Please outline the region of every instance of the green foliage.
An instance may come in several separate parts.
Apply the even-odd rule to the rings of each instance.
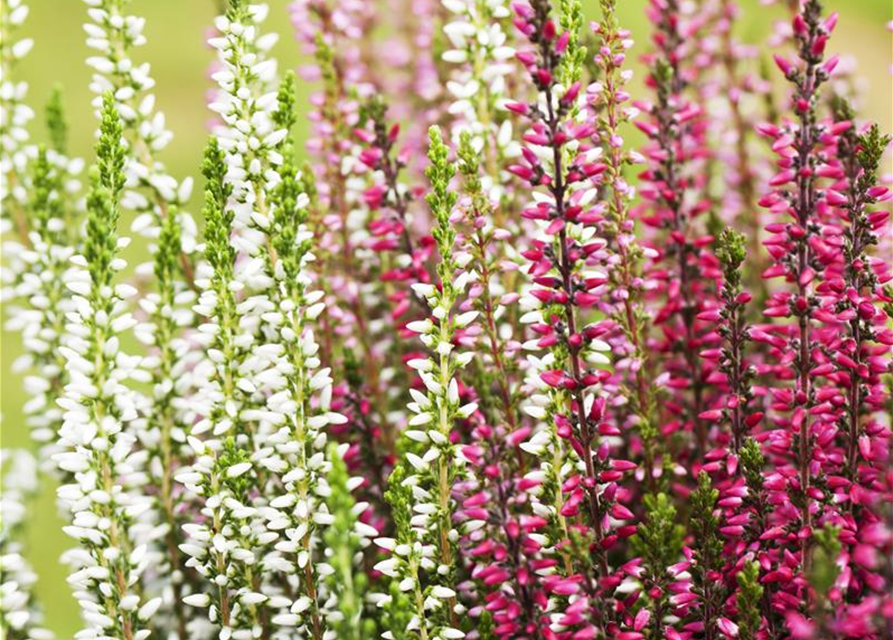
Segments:
[[[307,220],[306,198],[302,198],[304,181],[299,177],[288,153],[279,169],[281,181],[273,192],[271,199],[274,205],[272,226],[268,232],[278,260],[286,275],[286,285],[296,291],[302,287],[300,276],[305,258],[312,246],[312,237],[303,233],[304,238],[299,237]]]
[[[763,588],[759,581],[759,563],[753,560],[746,562],[736,578],[738,583],[737,603],[739,634],[740,640],[756,640],[762,619],[760,611],[760,602],[763,596]]]
[[[715,251],[716,256],[722,265],[726,285],[731,292],[740,292],[741,274],[741,267],[746,257],[746,237],[741,233],[730,227],[726,227],[721,233]]]
[[[451,257],[456,236],[455,230],[449,219],[458,197],[457,193],[450,189],[450,183],[456,172],[456,166],[448,160],[449,148],[443,140],[440,128],[433,125],[429,130],[429,146],[428,157],[431,165],[425,170],[432,189],[425,198],[438,225],[432,229],[432,235],[437,243],[440,255],[442,259],[437,269],[444,288],[444,295],[451,299],[453,295],[451,277],[454,266]]]
[[[181,249],[181,229],[176,209],[172,209],[162,221],[154,265],[154,272],[158,285],[158,289],[162,292],[163,302],[169,304],[174,293],[173,283],[180,270],[180,264],[179,260]]]
[[[494,623],[492,615],[489,611],[484,610],[476,620],[476,631],[480,640],[496,640],[503,636],[497,635],[494,629]]]
[[[57,85],[52,89],[45,108],[45,116],[49,139],[51,148],[57,152],[63,155],[67,153],[68,143],[68,123],[65,113],[61,87]]]
[[[349,128],[345,123],[341,113],[340,101],[345,93],[355,94],[355,87],[345,87],[337,66],[334,52],[331,46],[322,33],[317,33],[315,39],[314,58],[319,68],[325,99],[320,108],[322,114],[326,121],[333,124],[338,130],[332,133],[338,138],[346,138],[350,136]]]
[[[604,22],[608,22],[613,25],[617,24],[616,7],[617,0],[599,0],[599,3],[601,11],[601,18]]]
[[[244,501],[248,499],[250,490],[254,487],[256,482],[251,473],[244,473],[233,478],[227,473],[230,468],[236,465],[250,462],[250,450],[238,444],[236,438],[229,437],[223,442],[223,446],[215,462],[216,471],[215,476],[223,479],[224,484],[237,500]]]
[[[580,36],[584,21],[581,0],[560,0],[559,6],[561,15],[559,20],[561,27],[569,33],[569,37],[567,49],[560,62],[557,78],[567,88],[582,78],[583,68],[587,53],[586,47],[581,43]]]
[[[883,311],[887,316],[891,320],[893,320],[893,302],[884,302],[882,306]],[[885,297],[889,300],[893,300],[893,286],[888,285],[882,288]]]
[[[682,550],[685,528],[676,522],[677,515],[676,508],[665,493],[644,495],[645,519],[631,540],[635,554],[642,557],[645,565],[652,576],[658,577],[663,576],[667,568],[678,561]]]
[[[100,136],[96,151],[101,186],[107,191],[110,198],[116,201],[125,183],[124,167],[126,152],[122,141],[123,129],[121,120],[115,105],[114,96],[110,93],[106,93],[103,97],[103,105],[101,113]]]
[[[476,216],[492,213],[492,207],[484,191],[481,175],[482,161],[482,154],[475,150],[472,134],[464,130],[460,135],[460,142],[457,150],[458,170],[463,180],[465,193],[470,197],[472,213]],[[484,255],[478,256],[479,262],[485,259]]]
[[[387,111],[387,105],[384,99],[380,95],[376,94],[364,102],[361,106],[360,111],[359,126],[363,127],[370,121],[376,124],[376,128],[380,127],[384,128],[384,122]]]
[[[481,154],[474,149],[472,136],[469,131],[462,131],[460,134],[460,142],[457,152],[459,172],[464,179],[466,191],[473,196],[482,192],[482,185],[479,173],[480,172]]]
[[[698,478],[698,487],[691,495],[692,512],[689,525],[689,532],[692,537],[693,565],[691,570],[694,593],[699,594],[700,606],[695,615],[704,625],[708,638],[714,634],[721,603],[725,600],[723,584],[711,578],[711,572],[718,571],[722,565],[723,544],[719,534],[719,519],[716,514],[716,503],[720,492],[714,488],[710,476],[704,471],[700,471]]]
[[[810,584],[820,598],[825,599],[840,574],[840,569],[837,563],[841,552],[841,543],[839,539],[840,527],[826,523],[822,529],[817,529],[813,534],[814,547],[811,552],[811,560],[808,570],[807,578]]]
[[[858,136],[858,146],[857,159],[864,173],[860,177],[860,184],[864,184],[867,188],[878,183],[878,171],[884,154],[892,139],[889,134],[881,134],[878,124],[872,124],[868,131]]]
[[[410,524],[412,501],[411,488],[404,485],[406,471],[402,464],[398,464],[393,470],[388,480],[388,488],[384,496],[385,500],[390,506],[395,531],[394,536],[398,544],[413,544],[414,540]],[[389,600],[384,606],[381,621],[382,628],[391,631],[393,640],[407,640],[415,638],[415,634],[406,630],[415,612],[415,608],[408,593],[399,588],[400,578],[391,578],[387,589]]]
[[[331,47],[322,33],[316,33],[314,44],[314,58],[318,65],[320,70],[320,75],[327,92],[332,90],[335,86],[337,82],[337,70],[334,63],[334,53]]]
[[[645,516],[636,533],[631,539],[631,547],[635,555],[642,558],[645,573],[643,577],[647,598],[642,598],[642,606],[656,612],[662,611],[667,603],[666,583],[669,579],[668,568],[679,560],[682,551],[685,528],[676,523],[677,513],[674,505],[665,493],[644,495]],[[649,634],[649,638],[662,638],[660,630],[661,620],[658,614],[652,621],[655,627],[654,634]],[[653,598],[650,590],[657,586],[659,595]]]
[[[705,471],[700,471],[698,478],[698,487],[690,496],[692,511],[690,526],[690,531],[693,537],[693,547],[697,564],[704,572],[717,568],[722,551],[722,542],[718,535],[719,521],[715,513],[719,491],[715,489],[709,476]]]
[[[357,517],[355,513],[356,504],[348,485],[350,477],[347,467],[333,442],[329,445],[328,457],[332,465],[327,477],[331,493],[327,499],[328,511],[335,519],[326,530],[323,537],[327,550],[327,561],[335,571],[325,579],[330,592],[337,595],[339,618],[328,617],[329,631],[333,631],[339,640],[363,640],[374,636],[375,626],[372,620],[363,618],[363,606],[368,586],[368,577],[362,566],[362,543],[356,532]]]
[[[753,438],[748,437],[739,451],[739,463],[742,467],[743,473],[749,491],[753,496],[762,492],[764,479],[762,473],[765,461],[759,445]]]
[[[457,171],[455,165],[448,160],[449,148],[443,140],[440,128],[433,125],[429,130],[429,147],[428,156],[430,163],[426,173],[431,185],[431,190],[426,199],[440,227],[450,227],[449,217],[458,197],[455,191],[450,190],[450,182]],[[452,249],[452,240],[445,248]],[[440,245],[443,246],[441,238],[437,238]]]
[[[651,71],[656,84],[659,97],[666,98],[672,91],[672,86],[675,80],[675,74],[673,66],[666,60],[661,57],[656,57]]]
[[[87,199],[87,214],[86,235],[83,252],[93,285],[93,295],[98,297],[100,287],[110,285],[114,274],[112,263],[118,248],[117,226],[120,213],[118,200],[125,181],[123,169],[125,153],[122,138],[122,125],[111,94],[105,94],[103,101],[102,117],[100,125],[100,136],[96,149],[96,165],[90,176],[90,189]]]
[[[414,608],[411,600],[408,594],[399,588],[399,580],[391,578],[387,590],[390,601],[383,609],[383,614],[381,618],[381,627],[391,632],[392,640],[413,640],[417,637],[415,633],[408,631],[408,627],[413,618]]]
[[[212,137],[206,147],[202,171],[206,180],[204,212],[205,224],[204,234],[205,240],[205,255],[216,276],[228,282],[231,278],[236,251],[230,245],[230,237],[234,215],[232,211],[227,210],[226,203],[232,189],[225,181],[226,166],[223,151],[220,149],[216,138]]]
[[[296,112],[296,78],[294,70],[288,70],[281,81],[277,95],[277,108],[273,113],[272,117],[273,121],[278,128],[290,131],[295,124],[297,119]]]
[[[241,354],[235,344],[235,336],[238,330],[235,295],[230,285],[233,281],[236,252],[230,241],[234,216],[232,209],[226,206],[232,188],[225,182],[226,166],[223,152],[219,147],[216,138],[212,138],[206,148],[202,171],[206,180],[204,213],[205,223],[204,235],[205,243],[204,255],[212,269],[212,288],[216,296],[215,312],[220,328],[214,336],[214,347],[224,355],[224,372],[219,369],[216,373],[224,392],[230,399],[238,396],[243,392],[233,383]],[[213,419],[217,420],[223,418],[223,406],[219,405],[215,407]],[[240,428],[241,420],[236,416],[236,427]]]
[[[412,498],[411,489],[403,483],[406,477],[406,468],[401,464],[397,464],[388,478],[387,487],[384,498],[391,508],[395,532],[395,538],[399,541],[407,541],[411,539],[411,529],[410,525]]]
[[[49,222],[55,218],[62,218],[61,205],[58,197],[53,197],[53,193],[61,189],[57,175],[47,157],[47,151],[44,146],[40,146],[33,167],[31,198],[32,224],[43,237],[50,233]]]
[[[303,162],[300,177],[301,187],[301,191],[307,195],[309,202],[309,207],[312,209],[318,206],[319,202],[319,196],[317,188],[312,164],[307,161]]]
[[[248,3],[243,0],[229,0],[227,9],[226,10],[226,17],[232,22],[241,22],[248,14]]]

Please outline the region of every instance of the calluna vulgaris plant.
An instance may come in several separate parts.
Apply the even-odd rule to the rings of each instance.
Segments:
[[[34,111],[15,67],[33,45],[15,34],[29,12],[22,0],[0,5],[3,276],[7,326],[21,334],[30,450],[4,450],[0,561],[0,616],[4,638],[49,640],[23,539],[37,481],[58,483],[58,505],[74,547],[64,557],[82,614],[81,639],[387,640],[760,640],[893,638],[893,432],[893,286],[889,178],[882,169],[891,138],[855,115],[852,79],[836,80],[838,58],[825,53],[838,19],[815,0],[786,2],[789,15],[772,40],[777,71],[759,65],[758,49],[734,38],[740,9],[733,0],[648,0],[651,41],[638,52],[648,70],[640,91],[632,81],[633,34],[619,22],[617,0],[598,0],[599,22],[584,25],[582,0],[295,0],[288,10],[307,63],[298,74],[280,73],[264,23],[270,8],[243,0],[222,2],[210,33],[210,135],[202,165],[204,203],[191,205],[193,178],[171,176],[161,161],[176,145],[153,95],[148,62],[139,57],[144,22],[126,0],[84,0],[97,136],[90,168],[67,152],[68,124],[58,89],[45,106],[46,136],[33,136]],[[131,270],[127,224],[148,243],[149,261]],[[291,130],[307,107],[312,131],[303,154]]]

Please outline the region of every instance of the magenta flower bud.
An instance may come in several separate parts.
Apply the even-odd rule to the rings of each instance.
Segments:
[[[577,98],[579,94],[581,87],[581,83],[577,80],[565,93],[561,99],[561,104],[566,105],[572,104]],[[586,124],[591,127],[588,123]]]
[[[375,142],[375,135],[373,132],[363,129],[358,128],[353,130],[353,135],[363,142],[367,144],[371,144]]]
[[[653,137],[657,135],[658,131],[657,127],[652,123],[640,120],[634,121],[634,125],[649,137]]]
[[[774,54],[773,59],[778,67],[786,77],[793,71],[793,66],[787,59],[782,56],[778,54]]]
[[[890,211],[880,210],[872,213],[867,218],[872,230],[878,230],[886,224],[890,216]],[[887,191],[881,197],[876,199],[885,201],[890,199],[891,192]]]
[[[776,126],[769,123],[762,123],[757,125],[756,129],[760,134],[771,137],[776,137],[780,134],[780,129]]]
[[[533,52],[525,51],[517,51],[516,56],[517,60],[524,66],[529,68],[534,66],[536,62],[536,57]]]
[[[575,302],[582,308],[589,308],[593,306],[599,302],[600,296],[594,294],[586,293],[580,293],[576,294],[574,298]]]
[[[831,190],[826,192],[826,199],[828,203],[834,206],[844,206],[848,204],[848,200],[846,196],[839,192]]]
[[[525,2],[516,2],[511,2],[511,8],[517,16],[521,17],[525,20],[530,20],[534,15],[533,10],[530,5]]]
[[[540,378],[547,384],[553,387],[560,388],[564,386],[566,378],[564,371],[560,370],[550,370],[540,374]]]
[[[525,103],[515,102],[508,102],[505,106],[507,110],[520,115],[527,115],[529,112],[529,105]]]
[[[366,189],[363,193],[363,198],[365,203],[372,209],[376,209],[380,207],[387,189],[384,185],[377,185]]]
[[[570,37],[570,33],[568,31],[564,31],[558,39],[555,45],[555,51],[560,57],[566,52]]]
[[[530,168],[525,166],[519,165],[511,165],[508,169],[509,172],[517,176],[522,179],[527,181],[531,181],[534,176],[534,171]]]
[[[611,424],[607,423],[600,423],[598,426],[598,434],[605,436],[616,436],[622,433],[619,428]]]
[[[720,617],[717,623],[718,629],[729,638],[737,638],[739,634],[739,626],[731,620],[725,617]]]
[[[548,18],[543,25],[542,30],[542,37],[545,42],[551,42],[555,38],[556,34],[556,29],[554,21]]]
[[[371,168],[375,168],[378,164],[383,156],[382,150],[377,148],[368,148],[361,151],[359,159],[362,163]]]

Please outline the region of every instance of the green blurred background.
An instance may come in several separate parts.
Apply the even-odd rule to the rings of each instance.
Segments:
[[[210,85],[205,72],[212,53],[204,46],[204,31],[212,21],[217,3],[213,0],[137,0],[131,4],[134,12],[147,18],[146,35],[149,43],[134,53],[136,62],[150,61],[156,83],[157,107],[165,113],[168,126],[176,136],[162,157],[175,177],[196,176],[206,135],[205,93]],[[71,152],[90,159],[94,124],[88,88],[90,72],[83,61],[89,53],[84,44],[85,5],[77,0],[25,0],[32,10],[21,34],[35,38],[35,47],[18,68],[18,77],[29,82],[29,102],[39,114],[53,84],[62,84],[71,125]],[[891,107],[891,37],[886,26],[893,16],[890,0],[826,0],[827,9],[841,12],[841,19],[830,50],[853,55],[857,61],[862,94],[861,116],[880,121],[888,132],[893,122]],[[33,507],[27,534],[28,554],[40,577],[36,590],[47,612],[47,625],[62,638],[70,638],[79,628],[79,617],[58,558],[68,544],[54,506],[54,487],[46,485]],[[4,331],[0,343],[2,354],[0,400],[3,416],[2,447],[28,446],[28,435],[22,423],[22,377],[10,371],[12,362],[22,351],[17,336]],[[274,51],[283,69],[300,64],[301,58],[288,21],[285,0],[272,0],[267,29],[278,31],[281,38]],[[741,0],[744,16],[736,28],[736,36],[748,42],[761,43],[781,9],[761,7],[758,0]],[[646,0],[619,0],[624,25],[632,29],[636,44],[632,57],[637,58],[648,44],[647,25],[642,11]],[[31,133],[36,140],[45,139],[40,114]],[[597,1],[582,0],[591,18],[597,18]],[[297,135],[306,136],[307,122],[300,118]],[[300,112],[306,113],[307,103],[300,103]],[[301,87],[305,96],[310,87]]]

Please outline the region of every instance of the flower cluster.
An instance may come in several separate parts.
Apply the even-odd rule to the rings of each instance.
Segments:
[[[0,465],[4,486],[4,493],[0,507],[2,514],[0,526],[0,592],[3,598],[0,613],[4,631],[12,637],[37,640],[53,640],[53,634],[40,626],[42,615],[32,591],[37,576],[23,555],[22,545],[17,539],[24,523],[29,499],[33,496],[37,486],[37,468],[35,458],[28,451],[4,449],[0,454]]]
[[[213,52],[210,136],[200,171],[205,181],[201,226],[187,213],[193,181],[173,178],[160,159],[177,146],[155,101],[148,63],[133,61],[146,25],[125,0],[87,0],[87,32],[99,129],[86,189],[79,178],[83,163],[69,156],[62,96],[54,91],[46,107],[47,144],[35,146],[25,84],[12,77],[31,42],[13,38],[29,9],[13,0],[0,7],[3,277],[8,327],[22,335],[26,424],[37,453],[4,450],[0,566],[0,623],[10,638],[48,640],[53,607],[37,602],[23,538],[37,481],[59,482],[59,505],[75,547],[64,555],[82,612],[81,639],[385,640],[882,640],[893,627],[891,424],[893,321],[889,179],[881,170],[892,139],[858,116],[827,44],[839,19],[813,0],[790,3],[790,23],[773,38],[779,75],[755,70],[756,47],[734,38],[741,9],[732,0],[648,0],[645,14],[652,26],[642,90],[632,82],[633,34],[620,21],[620,2],[601,0],[587,29],[581,0],[297,0],[288,7],[300,47],[313,60],[297,74],[281,72],[273,54],[278,35],[263,31],[270,7],[245,0],[222,1],[207,43]],[[131,272],[120,222],[131,215],[152,259]],[[301,150],[294,134],[305,86],[312,133]]]

